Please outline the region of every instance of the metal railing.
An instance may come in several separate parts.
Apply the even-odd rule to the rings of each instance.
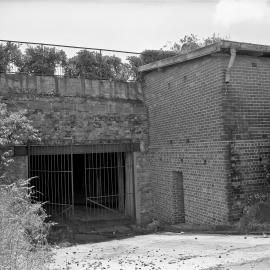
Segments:
[[[51,76],[83,77],[91,79],[105,80],[103,79],[112,80],[127,81],[136,79],[136,68],[132,63],[131,58],[137,56],[138,60],[143,53],[110,49],[54,44],[12,40],[0,40],[0,73],[18,73]]]

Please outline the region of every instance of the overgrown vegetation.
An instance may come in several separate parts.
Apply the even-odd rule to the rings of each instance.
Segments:
[[[68,58],[64,51],[45,46],[29,46],[23,54],[18,45],[8,43],[5,45],[0,45],[0,72],[10,72],[15,65],[18,72],[31,73],[42,75],[54,75],[56,67],[61,66],[64,71],[64,75],[74,77],[85,77],[91,79],[102,79],[126,81],[131,80],[138,80],[138,67],[142,65],[173,56],[186,53],[204,46],[220,41],[219,35],[214,34],[211,36],[200,40],[196,35],[190,34],[183,37],[176,42],[168,42],[159,50],[144,50],[139,56],[129,56],[124,60],[116,56],[103,55],[96,51],[81,50],[77,52],[75,56]]]
[[[25,143],[29,141],[39,140],[38,131],[32,127],[31,123],[27,117],[26,111],[12,112],[8,111],[7,106],[0,103],[0,270],[26,270],[45,269],[45,264],[50,260],[50,254],[46,238],[49,228],[49,224],[45,222],[47,216],[39,202],[33,202],[33,198],[32,189],[29,184],[31,180],[14,179],[11,174],[13,163],[12,152],[9,148],[10,145]]]
[[[37,202],[35,203],[31,202],[31,189],[29,186],[29,180],[19,180],[9,185],[2,185],[0,188],[0,270],[27,270],[46,269],[46,265],[50,260],[51,256],[48,244],[46,238],[49,228],[49,224],[45,223],[46,215],[41,204]]]

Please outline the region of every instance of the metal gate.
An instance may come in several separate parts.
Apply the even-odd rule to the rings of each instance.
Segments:
[[[87,214],[90,219],[116,219],[124,217],[134,218],[135,213],[134,190],[133,163],[133,157],[130,145],[116,144],[102,144],[94,146],[93,150],[89,153],[85,154],[85,193]]]
[[[133,157],[132,152],[134,150],[131,144],[116,143],[108,144],[98,144],[78,145],[33,145],[28,147],[29,171],[29,177],[33,177],[31,183],[35,188],[35,199],[44,202],[44,207],[49,215],[55,220],[62,220],[68,218],[74,218],[92,220],[117,219],[123,217],[135,217]]]
[[[73,169],[72,146],[68,145],[59,147],[55,146],[43,146],[40,145],[36,146],[28,146],[28,161],[29,167],[28,169],[29,175],[32,179],[31,184],[34,188],[34,192],[33,196],[36,201],[44,202],[44,207],[48,215],[55,220],[64,220],[71,217],[74,211],[74,201],[73,178]]]

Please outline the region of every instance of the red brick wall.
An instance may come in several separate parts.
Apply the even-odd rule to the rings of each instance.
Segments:
[[[229,215],[228,192],[228,143],[221,140],[225,138],[223,118],[224,86],[224,63],[229,60],[229,57],[214,55],[187,62],[145,74],[144,81],[145,102],[149,113],[149,138],[150,142],[149,155],[151,170],[151,177],[153,188],[153,198],[155,217],[164,221],[177,222],[178,217],[174,213],[175,194],[172,175],[173,171],[183,172],[185,219],[186,223],[226,223]]]
[[[231,81],[228,87],[224,103],[225,120],[224,118],[225,129],[229,139],[232,140],[231,147],[231,187],[230,191],[231,213],[231,220],[238,220],[247,206],[259,200],[260,196],[262,199],[269,197],[270,188],[267,173],[269,171],[270,151],[270,68],[270,59],[268,58],[237,55],[231,74]]]
[[[183,171],[185,210],[185,220],[189,223],[223,223],[239,220],[245,208],[260,199],[269,197],[270,139],[270,59],[244,55],[237,55],[231,73],[231,79],[226,88],[225,81],[225,74],[230,56],[223,54],[217,54],[162,69],[150,72],[144,76],[145,80],[144,87],[146,104],[149,112],[149,133],[150,143],[149,158],[151,166],[151,178],[153,185],[155,217],[165,221],[174,222],[178,219],[173,211],[175,193],[173,186],[172,171]]]

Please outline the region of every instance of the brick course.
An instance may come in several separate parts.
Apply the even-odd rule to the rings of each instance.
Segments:
[[[227,135],[231,142],[231,151],[230,160],[231,166],[230,170],[231,176],[230,180],[232,185],[230,192],[231,213],[230,220],[234,221],[239,219],[247,206],[255,202],[254,197],[260,197],[267,198],[270,194],[269,180],[267,174],[269,167],[270,151],[270,91],[270,59],[261,57],[237,55],[231,74],[231,81],[224,103],[224,109],[226,113],[224,119],[224,124]]]

